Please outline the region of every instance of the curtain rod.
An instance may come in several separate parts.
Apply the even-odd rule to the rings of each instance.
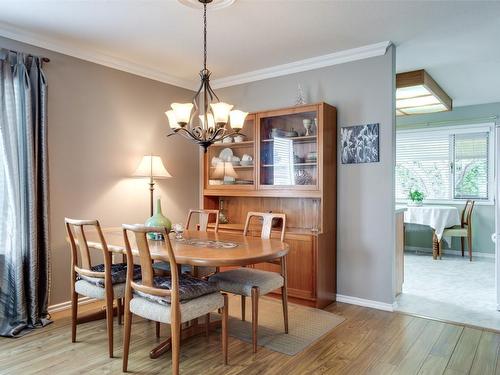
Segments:
[[[46,63],[50,62],[50,59],[46,57],[33,55],[34,54],[28,54],[27,52],[28,55],[41,58],[42,61]],[[13,53],[18,53],[21,51],[10,50],[12,49],[8,50]]]

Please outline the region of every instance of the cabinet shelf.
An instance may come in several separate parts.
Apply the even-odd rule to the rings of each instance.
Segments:
[[[255,141],[244,141],[242,142],[222,143],[215,143],[210,146],[211,147],[217,148],[222,147],[224,148],[229,147],[227,148],[236,147],[249,147],[253,146],[254,142]]]
[[[234,166],[233,164],[233,168],[236,169],[253,169],[254,167],[254,165],[247,166],[243,166],[239,165],[240,166]],[[210,167],[210,169],[214,169],[217,167]]]
[[[313,163],[294,163],[293,166],[317,166],[317,163],[315,162]],[[263,164],[262,167],[283,167],[288,165],[270,164]]]
[[[296,143],[304,143],[315,142],[317,138],[316,134],[311,136],[307,136],[287,137],[282,138],[284,139],[291,140],[295,142]],[[265,143],[274,142],[274,138],[269,138],[271,139],[264,139],[261,141]]]

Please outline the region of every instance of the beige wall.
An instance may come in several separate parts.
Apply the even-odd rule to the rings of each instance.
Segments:
[[[169,130],[164,112],[172,101],[190,101],[193,92],[63,55],[29,46],[0,37],[0,48],[10,48],[44,55],[51,59],[44,69],[48,79],[49,89],[49,146],[51,253],[52,277],[51,305],[69,300],[69,250],[66,243],[63,221],[65,216],[77,218],[98,218],[104,226],[117,226],[123,223],[142,223],[149,215],[149,194],[146,180],[129,178],[143,154],[153,153],[161,156],[173,178],[159,181],[157,186],[162,198],[164,214],[175,222],[184,220],[187,209],[198,205],[198,147],[179,137],[165,138]]]

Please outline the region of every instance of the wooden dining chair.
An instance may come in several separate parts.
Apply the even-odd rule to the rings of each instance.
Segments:
[[[252,304],[252,336],[253,352],[257,352],[258,330],[258,309],[259,297],[279,288],[281,288],[282,303],[285,333],[288,333],[287,267],[286,262],[286,256],[282,256],[279,261],[281,268],[281,272],[279,273],[260,270],[250,267],[246,267],[220,272],[210,277],[209,280],[217,282],[221,290],[241,296],[241,308],[242,320],[245,321],[245,311],[246,297],[250,297]],[[274,220],[281,220],[281,241],[283,242],[285,235],[286,219],[286,215],[281,213],[271,213],[249,212],[246,219],[244,230],[244,236],[248,235],[250,223],[252,218],[260,218],[262,222],[261,238],[266,239],[270,239]]]
[[[219,210],[213,209],[190,209],[188,215],[185,227],[186,230],[189,230],[190,225],[192,217],[195,214],[199,216],[198,230],[203,231],[207,231],[209,220],[211,215],[215,216],[215,222],[214,231],[218,233],[219,225]]]
[[[208,231],[208,224],[211,215],[215,216],[215,220],[214,231],[218,233],[219,225],[219,210],[213,209],[214,210],[196,209],[190,209],[186,220],[185,229],[189,230],[193,215],[199,215],[199,222],[197,228],[200,231]],[[199,267],[194,270],[194,276],[199,277],[197,276],[209,275],[215,272],[218,272],[218,268],[208,267]],[[153,267],[157,270],[165,272],[170,272],[170,266],[168,262],[159,261],[154,263]],[[189,265],[181,265],[182,273],[187,273],[192,271],[192,267]]]
[[[118,321],[121,325],[122,299],[125,295],[125,283],[127,272],[127,263],[121,263],[113,264],[111,252],[109,251],[98,220],[78,220],[65,218],[65,224],[71,250],[71,302],[72,342],[76,342],[76,330],[78,322],[78,294],[88,297],[106,301],[106,314],[109,356],[113,358],[113,317],[114,313],[113,300],[116,298]],[[92,265],[90,249],[86,239],[85,230],[88,226],[98,232],[104,263],[102,264]],[[131,270],[134,278],[140,278],[140,266],[133,266]],[[78,255],[80,255],[80,263]]]
[[[475,203],[475,201],[471,200],[467,200],[464,208],[461,215],[461,223],[460,225],[445,229],[442,237],[460,237],[461,243],[461,247],[462,257],[464,257],[464,247],[466,237],[467,241],[469,256],[469,260],[472,261],[472,215]]]
[[[179,374],[181,324],[205,315],[208,323],[210,312],[221,309],[222,317],[222,346],[224,365],[228,360],[228,311],[227,307],[228,299],[226,294],[221,294],[216,284],[187,275],[180,274],[166,228],[123,224],[123,234],[127,256],[127,264],[133,264],[132,246],[127,232],[134,233],[134,240],[140,261],[142,274],[141,282],[133,282],[132,273],[128,271],[125,293],[125,322],[123,360],[123,371],[127,372],[132,318],[132,313],[149,320],[169,324],[171,328],[172,371],[173,375]],[[171,272],[169,276],[155,276],[147,236],[149,232],[162,233],[164,238],[164,245],[170,266]]]

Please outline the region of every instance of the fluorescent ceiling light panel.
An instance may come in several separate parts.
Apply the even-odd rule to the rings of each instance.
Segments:
[[[433,95],[428,95],[426,96],[422,96],[411,98],[405,99],[401,99],[396,101],[396,108],[400,109],[403,108],[422,106],[424,106],[434,104],[440,104],[440,102],[438,98],[437,98]]]
[[[436,104],[432,105],[429,105],[402,109],[399,111],[405,114],[405,115],[418,114],[433,113],[438,112],[447,111],[447,108],[442,104]]]
[[[452,111],[452,100],[431,77],[425,70],[419,70],[410,72],[400,73],[396,75],[396,115],[400,116],[405,115],[431,113],[443,111]]]
[[[424,85],[416,85],[418,86],[414,86],[399,88],[397,88],[396,93],[396,99],[404,99],[416,97],[421,96],[429,95],[431,94]]]

